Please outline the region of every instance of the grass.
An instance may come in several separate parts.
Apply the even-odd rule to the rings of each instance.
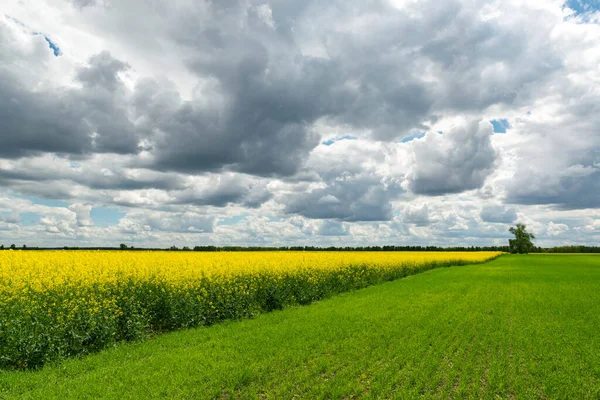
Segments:
[[[485,264],[439,269],[342,295],[304,307],[297,307],[262,315],[252,319],[166,334],[141,343],[126,343],[94,355],[50,365],[39,371],[0,372],[0,398],[50,399],[123,398],[362,398],[600,398],[600,256],[572,255],[510,255]]]

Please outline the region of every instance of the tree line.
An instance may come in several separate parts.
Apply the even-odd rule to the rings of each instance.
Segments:
[[[547,250],[548,253],[600,253],[600,246],[590,246],[572,245],[570,246],[558,246]]]
[[[395,251],[418,252],[448,252],[452,251],[459,252],[496,251],[507,252],[511,252],[510,246],[454,246],[450,247],[430,246],[388,245],[382,246],[345,246],[341,247],[331,246],[326,247],[312,246],[282,246],[278,247],[262,246],[216,246],[210,245],[190,247],[186,246],[181,247],[173,246],[166,248],[146,248],[129,246],[124,244],[114,247],[81,247],[75,246],[53,247],[33,247],[24,245],[19,247],[13,244],[7,247],[0,245],[0,250],[15,249],[31,251],[40,250],[116,250],[139,251],[185,251],[208,252],[233,252],[256,251],[367,251],[375,252],[380,251],[394,252]],[[600,246],[570,245],[572,246],[560,246],[548,248],[533,246],[529,249],[529,253],[600,253]]]

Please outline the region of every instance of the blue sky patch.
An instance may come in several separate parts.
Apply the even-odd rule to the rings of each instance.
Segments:
[[[61,55],[62,53],[59,47],[48,37],[44,35],[44,39],[48,42],[49,46],[49,47],[53,52],[53,54],[57,57]]]
[[[23,212],[21,213],[20,214],[20,225],[25,226],[34,226],[39,224],[41,217],[39,214],[30,212]]]
[[[336,138],[332,138],[322,142],[322,144],[326,146],[330,146],[336,142],[343,140],[356,140],[357,138],[353,136],[349,135],[347,135],[340,137]]]
[[[497,120],[491,120],[490,122],[493,126],[494,133],[506,133],[506,130],[510,128],[511,126],[507,120],[505,119],[499,119]]]
[[[48,36],[40,32],[33,32],[33,35],[39,35],[43,36],[45,40],[48,44],[54,55],[55,56],[57,57],[63,54],[57,44],[52,41]]]
[[[416,139],[424,138],[425,134],[424,132],[416,132],[418,133],[414,133],[400,140],[401,143],[406,143]]]
[[[117,225],[120,219],[124,217],[125,213],[116,208],[102,207],[93,207],[90,212],[90,216],[96,226],[103,227],[107,227]]]
[[[62,201],[55,200],[51,199],[45,199],[37,197],[31,196],[14,196],[16,197],[24,199],[30,201],[32,204],[48,206],[49,207],[65,207],[65,208],[69,206],[69,203]]]
[[[574,11],[576,15],[587,14],[585,13],[600,11],[600,0],[568,0],[563,4]]]

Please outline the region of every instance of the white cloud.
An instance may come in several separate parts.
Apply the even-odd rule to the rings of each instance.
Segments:
[[[257,6],[256,6],[254,10],[259,18],[268,26],[273,29],[275,28],[275,23],[273,19],[272,10],[269,4],[262,4]]]

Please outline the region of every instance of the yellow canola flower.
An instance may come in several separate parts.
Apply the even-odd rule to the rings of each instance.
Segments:
[[[220,280],[225,281],[235,276],[267,273],[279,278],[299,272],[338,271],[353,265],[386,270],[401,266],[413,266],[430,262],[481,262],[501,254],[496,252],[206,252],[97,251],[0,251],[0,293],[18,293],[25,290],[41,292],[65,285],[103,285],[125,280],[144,281],[158,281],[191,287],[197,279]]]
[[[139,251],[0,251],[0,344],[0,368],[7,367],[27,368],[41,365],[50,360],[106,347],[117,341],[139,339],[147,333],[210,324],[223,319],[249,317],[258,312],[281,308],[290,304],[303,304],[341,292],[412,274],[438,266],[482,262],[502,254],[497,252],[205,252]],[[46,342],[36,343],[27,338],[33,337]]]

